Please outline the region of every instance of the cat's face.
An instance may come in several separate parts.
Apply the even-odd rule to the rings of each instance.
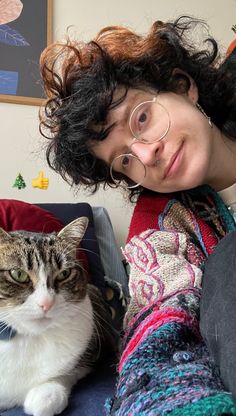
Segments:
[[[75,316],[76,309],[86,296],[86,286],[87,282],[86,275],[76,256],[76,249],[86,230],[88,222],[87,218],[82,217],[65,226],[58,234],[50,234],[28,233],[23,231],[7,233],[0,228],[0,320],[20,333],[27,334],[38,334],[50,327],[57,325],[58,321],[65,322]]]

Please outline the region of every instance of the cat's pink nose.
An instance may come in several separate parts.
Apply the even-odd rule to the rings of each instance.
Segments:
[[[38,303],[38,304],[42,309],[45,313],[49,311],[52,307],[54,304],[54,298],[45,298],[41,299]]]

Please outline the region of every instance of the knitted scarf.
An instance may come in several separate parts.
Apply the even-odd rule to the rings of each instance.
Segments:
[[[177,193],[172,195],[144,194],[140,196],[133,213],[127,243],[124,249],[124,253],[130,265],[130,275],[129,286],[131,298],[125,320],[125,332],[123,342],[123,351],[119,365],[119,376],[115,396],[105,403],[107,415],[120,416],[195,415],[236,415],[236,405],[231,394],[225,391],[216,368],[213,363],[199,331],[199,303],[201,292],[202,275],[206,258],[211,254],[218,241],[227,233],[236,228],[234,221],[220,197],[207,185],[190,191]]]

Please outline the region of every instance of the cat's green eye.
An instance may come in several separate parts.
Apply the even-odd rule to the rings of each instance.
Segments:
[[[16,281],[22,283],[24,283],[28,281],[29,279],[29,277],[27,273],[23,270],[19,268],[17,269],[13,269],[9,270],[9,273],[12,278]]]
[[[66,280],[71,274],[71,269],[67,268],[69,269],[66,269],[61,272],[57,275],[57,280],[60,281]]]

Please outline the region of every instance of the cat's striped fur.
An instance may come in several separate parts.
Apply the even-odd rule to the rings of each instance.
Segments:
[[[87,226],[87,219],[83,217],[72,222],[57,234],[39,234],[21,231],[8,233],[0,229],[0,332],[8,325],[17,333],[9,340],[0,340],[0,408],[4,409],[16,406],[23,405],[26,413],[36,416],[51,416],[59,413],[67,406],[69,394],[75,382],[89,373],[105,351],[114,352],[116,343],[114,333],[110,325],[110,318],[108,310],[98,289],[87,283],[87,277],[76,256],[76,251]]]

